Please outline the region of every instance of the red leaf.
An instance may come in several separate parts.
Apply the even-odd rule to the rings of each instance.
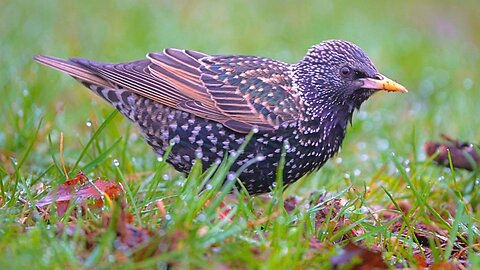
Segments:
[[[46,196],[36,203],[36,206],[42,208],[46,207],[54,203],[57,205],[57,212],[59,216],[63,216],[71,202],[82,205],[80,207],[87,207],[91,209],[99,208],[103,206],[103,195],[107,196],[111,199],[115,199],[122,195],[123,191],[120,185],[116,181],[96,180],[91,184],[86,176],[80,171],[75,177],[66,181],[55,190],[46,195]]]

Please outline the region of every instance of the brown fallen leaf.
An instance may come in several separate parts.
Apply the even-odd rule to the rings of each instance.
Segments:
[[[79,171],[75,177],[71,179],[66,180],[62,185],[69,186],[74,186],[78,184],[82,184],[88,181],[88,177],[82,172],[84,171]]]
[[[297,198],[295,197],[289,197],[284,200],[284,207],[288,214],[292,212],[296,209],[298,202]]]
[[[416,260],[417,264],[416,262],[417,267],[422,268],[426,268],[428,265],[426,261],[425,257],[423,257],[420,255],[417,254],[412,257]]]
[[[102,212],[101,220],[87,220],[79,224],[74,222],[66,224],[62,222],[57,222],[57,234],[72,237],[79,235],[86,240],[86,248],[91,251],[98,243],[98,241],[107,230],[112,228],[116,231],[115,246],[115,251],[113,255],[119,260],[123,260],[127,254],[133,251],[133,256],[140,257],[152,254],[150,253],[146,254],[143,245],[151,240],[155,233],[139,226],[132,225],[133,217],[127,210],[128,207],[125,200],[115,200],[112,204],[110,210]],[[82,255],[88,256],[87,253]],[[136,249],[140,247],[140,251]]]
[[[424,150],[428,156],[432,156],[438,153],[434,160],[437,163],[448,167],[450,163],[449,158],[449,152],[451,157],[453,167],[457,168],[461,168],[469,170],[476,170],[480,165],[479,147],[471,143],[463,142],[452,138],[446,135],[442,134],[441,137],[447,142],[441,142],[429,141],[424,144]]]
[[[432,270],[454,270],[459,269],[456,266],[449,262],[439,262],[431,265],[430,268]]]
[[[330,258],[330,261],[334,269],[342,269],[343,265],[348,265],[354,267],[348,269],[360,270],[381,269],[389,269],[388,265],[384,261],[380,253],[371,250],[364,247],[362,247],[350,242],[343,249],[344,253]]]
[[[78,204],[83,208],[87,207],[90,209],[97,209],[103,207],[103,196],[108,197],[111,201],[119,197],[123,194],[123,189],[117,182],[110,180],[96,180],[91,183],[89,182],[87,177],[80,171],[75,177],[66,181],[55,190],[46,195],[46,196],[36,203],[36,206],[44,209],[52,204],[56,203],[58,216],[63,216],[67,210],[70,203]]]
[[[126,249],[130,248],[134,248],[146,242],[150,239],[151,233],[147,229],[135,226],[131,224],[133,221],[133,216],[127,210],[127,203],[123,200],[120,204],[120,213],[117,217],[116,224],[116,229],[120,242],[124,247]],[[114,216],[106,218],[107,222],[113,222],[109,219],[116,217]],[[108,224],[105,225],[108,226]]]

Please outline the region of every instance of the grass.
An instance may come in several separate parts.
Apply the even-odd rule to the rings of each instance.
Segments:
[[[40,268],[168,268],[248,268],[279,269],[327,267],[348,242],[356,242],[381,253],[391,267],[421,267],[422,256],[437,262],[461,263],[473,269],[479,267],[479,174],[436,167],[423,153],[423,143],[445,133],[466,141],[478,142],[480,86],[479,9],[476,1],[464,1],[462,5],[443,1],[426,1],[412,5],[403,2],[383,4],[373,1],[308,1],[297,3],[286,1],[266,1],[244,4],[240,1],[212,3],[205,1],[165,1],[142,3],[135,1],[3,1],[0,5],[0,56],[2,67],[0,74],[0,234],[0,269]],[[216,183],[225,180],[229,161],[225,159],[218,170],[195,167],[189,175],[179,175],[163,160],[159,161],[130,123],[72,79],[34,63],[31,58],[35,53],[64,57],[79,56],[112,62],[142,58],[148,51],[159,51],[166,47],[190,48],[204,52],[261,55],[292,62],[301,58],[309,46],[329,38],[349,39],[364,48],[383,73],[398,80],[411,91],[406,95],[379,94],[369,100],[355,116],[340,153],[319,171],[308,176],[281,193],[279,187],[267,196],[251,197],[239,191],[235,199]],[[64,135],[63,156],[70,178],[81,168],[90,178],[116,179],[126,190],[127,210],[135,217],[132,226],[150,231],[149,241],[131,248],[118,243],[114,221],[104,227],[105,213],[89,211],[75,220],[58,217],[52,209],[49,220],[44,220],[36,209],[20,202],[19,198],[33,203],[65,181],[60,150],[60,133]],[[114,201],[103,210],[113,221],[119,214],[120,206]],[[211,180],[211,189],[201,190],[206,178]],[[460,259],[451,257],[467,246]]]

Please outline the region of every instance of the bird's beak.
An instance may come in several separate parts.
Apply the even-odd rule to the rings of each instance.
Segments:
[[[408,91],[405,87],[381,74],[377,74],[374,78],[363,78],[358,80],[364,84],[360,87],[366,89],[370,89],[383,90],[391,92],[398,92],[407,93]]]

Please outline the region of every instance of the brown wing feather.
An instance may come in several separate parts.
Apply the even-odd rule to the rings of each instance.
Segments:
[[[112,87],[111,83],[95,74],[91,70],[87,69],[83,66],[70,61],[54,57],[41,55],[38,55],[34,57],[35,62],[36,61],[52,68],[68,74],[78,79],[86,81],[91,82],[97,85],[107,87]]]
[[[169,49],[165,49],[163,53],[151,53],[147,55],[148,59],[153,63],[149,67],[152,74],[174,86],[179,91],[190,97],[190,99],[195,100],[215,111],[214,104],[212,100],[206,92],[205,88],[200,78],[201,74],[199,69],[201,64],[198,60],[208,55],[192,51],[187,50]]]
[[[254,127],[266,131],[277,129],[282,123],[292,121],[298,118],[297,106],[292,106],[296,102],[289,77],[287,64],[265,58],[224,56],[211,56],[190,50],[165,49],[163,53],[151,53],[147,55],[148,59],[118,64],[101,63],[82,59],[65,60],[43,56],[35,57],[37,61],[80,79],[99,85],[112,88],[120,87],[130,90],[139,95],[168,106],[191,113],[203,118],[219,122],[238,132],[247,133]]]
[[[117,85],[130,90],[139,95],[153,100],[168,106],[175,107],[179,104],[190,99],[175,89],[175,87],[160,79],[151,75],[148,67],[151,62],[147,60],[140,60],[131,62],[114,64],[104,63],[100,63],[83,59],[71,59],[72,62],[85,66],[94,71],[103,78]]]
[[[198,102],[179,103],[178,108],[198,115],[204,110],[210,113],[202,113],[202,117],[221,122],[228,127],[236,131],[244,133],[248,132],[254,127],[264,130],[272,130],[278,128],[281,123],[297,119],[298,111],[288,109],[278,110],[275,98],[283,98],[277,103],[283,103],[285,108],[292,104],[285,104],[285,102],[293,103],[294,96],[290,93],[291,85],[287,75],[289,65],[265,58],[249,57],[214,57],[192,51],[184,50],[168,49],[161,53],[152,53],[147,56],[153,63],[149,66],[151,73],[172,85],[180,92]],[[273,91],[263,96],[255,95],[255,91],[265,91]],[[258,79],[260,76],[263,80]]]

